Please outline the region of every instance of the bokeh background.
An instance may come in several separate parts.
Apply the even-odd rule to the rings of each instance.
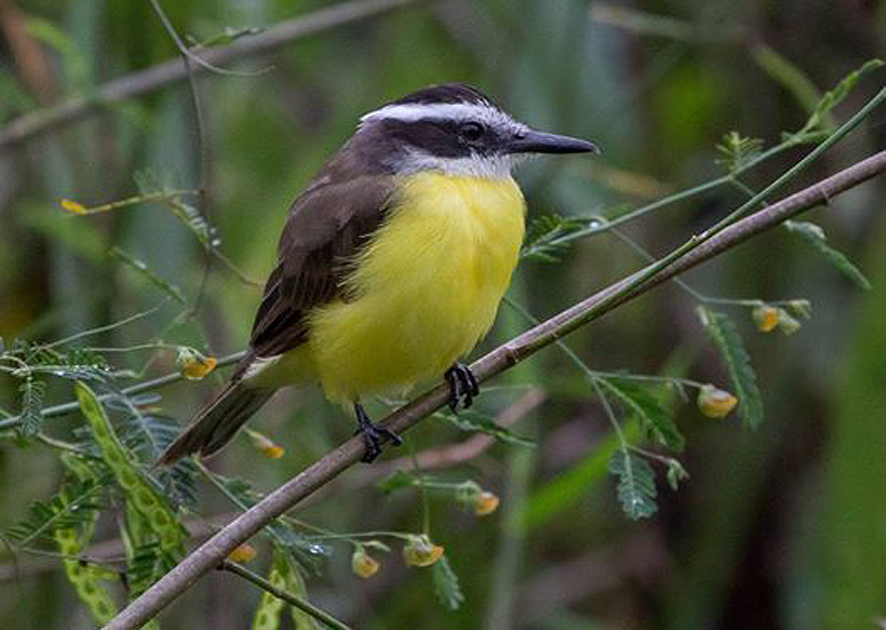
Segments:
[[[782,132],[800,129],[818,95],[870,58],[885,55],[886,5],[873,0],[700,1],[456,0],[410,3],[319,31],[266,54],[223,64],[242,75],[203,72],[195,79],[203,118],[201,136],[186,81],[171,82],[0,150],[0,337],[50,341],[125,318],[158,305],[164,294],[108,251],[118,246],[199,305],[194,319],[175,321],[183,307],[168,302],[152,315],[91,339],[96,346],[123,347],[161,338],[221,356],[243,348],[261,291],[216,260],[211,266],[193,235],[161,205],[142,204],[93,217],[67,217],[58,202],[66,197],[91,206],[138,194],[137,174],[173,187],[206,189],[198,205],[216,227],[222,251],[247,277],[262,280],[274,264],[276,241],[289,204],[327,157],[351,134],[358,116],[423,85],[454,79],[474,83],[531,126],[594,139],[604,150],[599,158],[540,159],[519,171],[531,214],[611,215],[723,175],[715,145],[731,129],[776,145]],[[530,384],[536,404],[513,428],[538,440],[537,449],[500,444],[434,474],[450,480],[473,479],[503,498],[498,513],[478,519],[443,495],[431,495],[431,529],[460,578],[466,602],[455,612],[437,603],[427,570],[405,568],[395,549],[371,581],[352,575],[348,545],[337,547],[321,575],[308,577],[311,600],[360,628],[804,628],[872,628],[886,611],[886,226],[882,218],[884,182],[875,180],[809,215],[870,278],[874,289],[862,292],[796,236],[777,229],[685,276],[695,289],[720,298],[810,299],[814,316],[794,335],[757,332],[746,307],[722,307],[738,324],[756,369],[766,411],[763,426],[749,432],[734,415],[716,422],[670,396],[688,446],[679,458],[691,477],[674,493],[658,468],[659,512],[637,523],[622,514],[600,450],[611,439],[609,424],[588,383],[558,350],[550,348],[493,383],[503,387],[477,403],[494,415],[522,400]],[[1,0],[0,5],[0,119],[3,123],[73,97],[87,98],[108,81],[176,58],[176,48],[148,1]],[[657,289],[568,338],[570,346],[594,369],[680,376],[727,385],[725,370],[693,311],[698,302],[673,285]],[[251,423],[287,449],[283,460],[264,459],[242,439],[211,464],[269,491],[350,434],[352,420],[309,388],[280,395]],[[556,264],[526,261],[516,275],[511,296],[540,318],[552,314],[637,268],[642,262],[622,241],[604,233],[574,244]],[[86,628],[91,624],[55,559],[0,552],[0,626],[23,628]],[[378,474],[358,466],[322,492],[298,517],[335,532],[421,528],[421,498],[410,489],[387,496],[373,486]],[[333,4],[291,0],[164,2],[170,21],[188,41],[206,41],[230,29],[268,27]],[[5,440],[0,451],[0,528],[22,519],[30,502],[52,496],[63,472],[52,449]],[[247,628],[260,593],[242,581],[222,574],[209,576],[164,614],[164,628]],[[744,194],[728,185],[625,226],[629,238],[660,255],[738,205]],[[886,112],[880,110],[791,184],[797,188],[884,148]],[[222,381],[216,375],[200,383],[179,384],[162,390],[164,410],[183,421]],[[133,351],[108,355],[115,365],[158,375],[175,369],[173,352]],[[418,452],[469,438],[441,422],[426,422],[407,436]],[[753,188],[767,184],[807,151],[800,147],[764,163],[743,178]],[[866,77],[834,114],[843,121],[884,84],[882,71]],[[505,307],[486,349],[526,327]],[[207,486],[201,488],[201,515],[225,515],[233,508]],[[19,408],[17,382],[0,375],[0,406],[12,414]],[[82,419],[73,416],[47,421],[46,432],[64,438]],[[70,381],[57,380],[47,389],[47,404],[71,399]],[[254,567],[263,571],[268,559],[260,540]],[[384,461],[409,452],[391,449]]]

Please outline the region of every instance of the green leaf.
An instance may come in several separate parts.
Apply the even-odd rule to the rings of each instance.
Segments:
[[[530,225],[521,251],[521,258],[538,260],[544,262],[559,262],[558,255],[562,253],[568,248],[568,243],[558,242],[562,237],[582,229],[590,219],[567,218],[555,213],[538,216]]]
[[[158,288],[164,293],[180,303],[185,304],[186,300],[180,289],[176,286],[162,279],[150,269],[146,263],[133,257],[118,247],[113,247],[109,253],[110,256],[119,260],[144,278],[151,284]]]
[[[672,414],[661,406],[658,400],[646,390],[625,379],[605,378],[597,381],[603,388],[615,397],[626,411],[640,419],[646,429],[661,445],[678,452],[684,448],[685,440],[675,424]]]
[[[608,470],[619,478],[617,493],[624,512],[631,519],[636,520],[649,517],[657,511],[655,500],[657,494],[654,477],[654,471],[646,460],[630,452],[620,449],[614,453],[609,462]]]
[[[92,478],[65,483],[54,497],[47,501],[35,501],[29,506],[27,517],[6,530],[5,534],[9,539],[17,542],[20,546],[25,547],[33,542],[50,540],[55,532],[60,529],[78,529],[92,522],[94,511],[101,509],[99,497],[110,479],[106,477],[100,479]]]
[[[879,59],[873,59],[868,61],[840,81],[835,88],[825,93],[816,106],[811,116],[801,130],[795,136],[823,129],[831,112],[849,93],[863,76],[869,72],[882,66],[884,62]]]
[[[464,596],[460,588],[459,581],[447,558],[444,554],[432,567],[432,575],[434,584],[435,592],[439,600],[444,606],[450,610],[457,610],[464,600]]]
[[[726,366],[729,376],[732,390],[739,400],[738,412],[743,422],[750,428],[755,428],[763,421],[763,405],[756,382],[756,377],[742,340],[734,324],[725,314],[713,311],[704,306],[699,306],[696,311],[715,344]]]
[[[725,134],[720,144],[716,145],[716,149],[720,152],[723,157],[717,159],[716,163],[725,166],[730,173],[735,173],[747,165],[759,156],[764,142],[760,139],[743,137],[738,131],[732,131]]]
[[[420,480],[417,476],[402,469],[398,469],[388,477],[377,483],[376,487],[384,492],[389,493],[406,487],[410,487],[420,485]]]
[[[462,430],[480,432],[490,435],[503,442],[524,446],[535,447],[535,442],[528,438],[515,434],[508,429],[497,424],[492,417],[473,410],[461,410],[457,415],[453,414],[437,413],[435,417],[441,418]]]
[[[822,254],[840,271],[860,287],[867,290],[871,289],[871,284],[861,271],[842,253],[827,244],[824,230],[816,224],[809,222],[786,221],[784,225],[791,232],[800,236]]]
[[[21,421],[18,427],[19,434],[25,438],[34,436],[39,432],[43,421],[42,408],[46,385],[44,381],[28,376],[18,388],[21,395],[21,408],[20,417]]]

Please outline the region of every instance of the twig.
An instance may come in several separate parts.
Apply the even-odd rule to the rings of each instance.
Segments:
[[[658,265],[651,265],[606,288],[495,349],[472,364],[471,368],[479,381],[484,381],[511,367],[570,332],[681,273],[869,179],[886,171],[886,151],[882,151],[814,185],[767,207],[727,227],[666,266],[650,274]],[[365,445],[358,435],[340,445],[240,516],[192,553],[127,607],[107,626],[107,630],[131,630],[145,623],[185,591],[202,575],[213,569],[238,545],[256,533],[270,521],[290,509],[307,496],[354,464],[364,455]],[[404,432],[448,402],[449,388],[442,383],[389,415],[382,425],[398,432]]]
[[[110,104],[156,90],[187,78],[187,70],[177,58],[116,79],[97,87],[91,95],[74,97],[55,106],[26,114],[12,121],[0,131],[0,151],[63,125],[68,124],[95,113]],[[203,61],[216,66],[235,60],[263,54],[286,46],[295,41],[331,28],[363,20],[423,0],[354,0],[320,10],[277,24],[258,34],[240,39],[225,47],[208,49],[200,53]],[[193,69],[195,73],[206,72],[206,67],[198,66]]]
[[[261,576],[236,563],[224,559],[217,567],[221,570],[225,570],[235,574],[253,583],[262,589],[287,602],[329,626],[338,630],[351,630],[350,626],[343,623],[324,611],[314,606],[307,601],[298,597],[287,591],[278,588]]]

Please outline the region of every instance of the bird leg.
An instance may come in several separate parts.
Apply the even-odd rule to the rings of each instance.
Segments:
[[[403,442],[402,438],[395,432],[385,427],[374,424],[370,419],[365,410],[359,403],[355,403],[354,408],[358,424],[358,431],[362,437],[366,448],[366,452],[361,461],[369,463],[375,460],[382,451],[381,446],[384,441],[388,440],[395,445],[401,445]]]
[[[464,408],[469,408],[473,402],[473,398],[479,395],[479,385],[475,376],[468,366],[461,362],[457,362],[448,370],[444,374],[446,380],[450,388],[450,396],[448,404],[451,410],[456,413],[460,402]]]

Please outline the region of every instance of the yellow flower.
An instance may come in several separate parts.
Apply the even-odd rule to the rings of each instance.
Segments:
[[[79,203],[69,199],[63,199],[59,202],[63,209],[71,213],[78,214],[85,214],[88,212],[86,207]]]
[[[752,316],[754,321],[758,329],[762,332],[769,332],[775,329],[781,318],[782,310],[769,305],[763,304],[753,309]]]
[[[483,490],[476,497],[473,505],[475,514],[479,516],[484,516],[495,512],[498,507],[500,500],[497,495],[489,491]]]
[[[456,499],[461,503],[473,510],[476,515],[481,516],[487,515],[493,513],[497,508],[499,504],[499,497],[490,491],[484,490],[475,482],[470,479],[458,485],[456,492]]]
[[[216,367],[217,361],[215,357],[207,357],[192,348],[181,347],[178,352],[177,363],[181,375],[185,378],[191,380],[200,380],[210,373]]]
[[[235,548],[228,556],[228,560],[234,562],[243,563],[248,562],[255,558],[257,552],[255,548],[248,544],[244,543]]]
[[[251,441],[254,447],[267,457],[271,459],[280,459],[285,453],[285,449],[281,446],[275,443],[269,438],[263,434],[247,428],[247,434]]]
[[[444,547],[433,544],[425,534],[418,536],[411,536],[404,547],[403,552],[406,563],[410,566],[423,567],[431,565],[438,561],[444,555]]]
[[[356,548],[352,556],[352,569],[355,574],[362,578],[367,579],[376,574],[380,567],[380,563],[369,555],[361,545]]]
[[[730,393],[724,390],[718,388],[710,384],[706,384],[700,390],[697,399],[697,406],[704,415],[710,418],[723,418],[737,405],[738,399]]]

